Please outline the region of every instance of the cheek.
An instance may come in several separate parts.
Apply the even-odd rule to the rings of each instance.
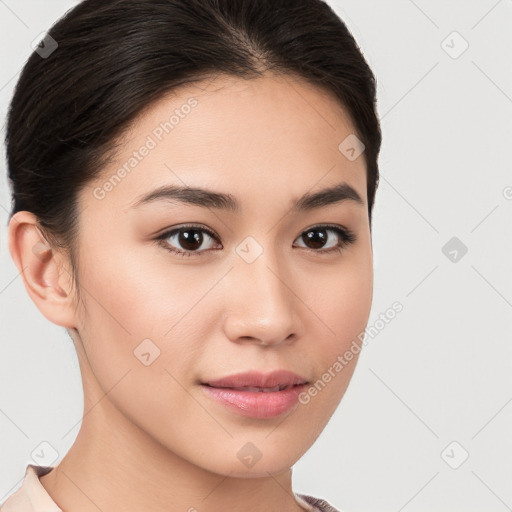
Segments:
[[[164,266],[161,259],[153,257],[151,249],[132,249],[124,253],[111,247],[108,258],[102,257],[95,258],[91,253],[88,261],[82,266],[86,269],[86,275],[80,277],[85,289],[90,292],[86,294],[87,310],[90,314],[89,322],[98,321],[101,328],[118,330],[131,338],[156,336],[160,337],[175,325],[198,292],[193,288],[200,288],[200,283],[185,278],[182,268],[177,264],[174,269],[170,265]]]
[[[331,285],[330,304],[326,306],[331,322],[332,328],[341,341],[345,344],[360,335],[366,327],[371,308],[373,293],[373,277],[371,261],[360,260],[354,264],[352,270],[342,273],[338,278],[334,277]]]
[[[353,374],[362,346],[363,337],[370,313],[373,294],[373,275],[371,251],[349,261],[345,266],[340,265],[339,272],[331,272],[327,278],[322,281],[316,281],[312,311],[316,314],[312,316],[310,341],[314,341],[314,347],[308,347],[306,357],[318,362],[316,383],[303,398],[303,404],[310,403],[318,411],[314,414],[330,416],[343,396]]]
[[[312,311],[317,317],[317,331],[321,328],[325,336],[319,338],[326,340],[325,352],[330,354],[337,353],[364,331],[367,324],[371,308],[373,293],[373,270],[370,250],[355,253],[345,262],[340,263],[339,267],[329,269],[322,277],[318,276],[309,281],[309,290]],[[308,291],[304,286],[303,296],[308,297]]]
[[[207,296],[205,301],[200,300],[218,278],[192,268],[178,265],[163,265],[161,258],[148,257],[148,251],[131,251],[127,254],[116,253],[111,249],[109,258],[93,257],[92,253],[88,254],[89,261],[84,261],[81,268],[88,269],[80,279],[85,291],[86,314],[79,329],[93,371],[105,392],[126,372],[130,369],[130,380],[141,377],[144,381],[142,388],[147,390],[150,385],[165,386],[172,380],[166,368],[178,377],[192,372],[205,335],[202,324],[206,323],[205,308],[211,307]]]
[[[262,446],[267,446],[265,453],[276,453],[276,465],[292,456],[297,458],[318,436],[341,399],[354,369],[357,356],[327,381],[329,371],[366,326],[371,305],[372,279],[371,259],[367,253],[348,258],[337,266],[309,265],[309,270],[301,268],[288,285],[298,297],[293,303],[300,318],[303,336],[290,358],[296,358],[298,368],[307,363],[320,383],[315,396],[310,396],[307,404],[301,403],[294,414],[295,424],[290,419],[268,439],[268,430],[257,439],[258,432],[234,428],[234,439],[226,439],[224,432],[198,401],[192,400],[187,390],[198,367],[208,368],[204,355],[212,355],[203,341],[211,338],[231,300],[228,292],[234,284],[227,278],[218,289],[214,287],[230,266],[208,267],[165,264],[159,256],[153,258],[132,252],[115,256],[111,250],[108,258],[92,257],[82,266],[88,270],[81,278],[87,310],[86,319],[80,330],[94,376],[102,389],[119,410],[134,423],[179,454],[200,462],[207,467],[224,461],[227,444],[234,454],[246,441],[258,439]],[[283,449],[292,437],[295,444]],[[217,446],[215,454],[210,454],[211,445]]]
[[[165,431],[172,437],[172,430],[180,426],[170,420],[184,414],[198,411],[189,411],[193,404],[181,386],[193,371],[197,355],[196,341],[201,339],[196,322],[192,323],[187,313],[204,291],[204,287],[194,286],[187,288],[183,278],[179,279],[177,274],[166,273],[147,264],[143,265],[125,257],[110,259],[94,266],[81,280],[85,290],[86,315],[79,329],[93,376],[104,393],[109,393],[110,400],[132,422],[157,437]]]
[[[94,330],[87,338],[92,344],[101,346],[98,362],[103,358],[123,362],[122,367],[133,364],[137,347],[145,340],[152,340],[156,347],[147,342],[142,347],[159,354],[160,363],[166,368],[176,368],[176,353],[183,364],[201,354],[200,340],[204,337],[205,327],[221,317],[227,304],[213,288],[226,269],[212,266],[171,265],[156,251],[149,256],[147,248],[124,252],[109,250],[109,258],[89,255],[82,267],[88,270],[81,280],[84,285],[88,316],[85,325]],[[309,263],[296,271],[295,280],[289,285],[298,298],[294,306],[303,323],[305,340],[314,340],[314,344],[306,342],[302,347],[304,356],[324,367],[329,366],[348,349],[366,327],[371,306],[373,282],[372,262],[370,245],[361,243],[359,251],[352,251],[336,265]],[[310,278],[304,279],[304,274],[310,274]]]

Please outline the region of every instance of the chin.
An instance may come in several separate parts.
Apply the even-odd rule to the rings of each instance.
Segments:
[[[252,468],[246,468],[240,467],[241,464],[231,464],[226,465],[222,464],[215,473],[226,476],[245,479],[258,478],[267,478],[271,475],[275,476],[282,473],[290,471],[290,469],[296,461],[285,457],[284,457],[279,460],[263,462],[263,460],[258,461]]]
[[[290,445],[283,443],[277,444],[269,441],[272,434],[267,441],[254,441],[254,445],[248,438],[231,440],[226,444],[218,444],[215,449],[203,455],[202,460],[190,460],[195,464],[215,474],[239,478],[260,478],[278,474],[289,471],[306,450],[307,446],[298,446],[296,442]]]

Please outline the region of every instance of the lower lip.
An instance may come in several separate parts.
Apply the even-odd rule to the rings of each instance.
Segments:
[[[235,390],[228,388],[217,388],[206,385],[202,385],[204,392],[210,397],[219,402],[243,416],[262,419],[275,417],[280,415],[292,408],[298,401],[298,395],[306,388],[305,384],[292,387],[281,391],[267,392],[243,391]]]

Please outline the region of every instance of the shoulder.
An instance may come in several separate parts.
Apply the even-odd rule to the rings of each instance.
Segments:
[[[298,497],[311,507],[311,511],[318,512],[344,512],[339,509],[335,508],[325,500],[308,495],[302,494],[297,494]]]
[[[39,480],[39,478],[53,469],[53,467],[45,467],[28,464],[25,471],[22,484],[17,490],[7,497],[7,498],[0,506],[0,512],[62,512],[51,498]]]

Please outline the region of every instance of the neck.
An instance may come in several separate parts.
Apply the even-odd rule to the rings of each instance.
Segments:
[[[216,474],[197,466],[173,453],[138,427],[120,412],[98,386],[91,373],[81,374],[84,379],[84,413],[81,427],[76,439],[64,458],[53,470],[40,478],[40,482],[54,501],[63,511],[88,512],[122,510],[126,512],[198,511],[239,510],[250,512],[273,510],[296,512],[304,510],[296,500],[292,488],[292,469],[277,474],[255,478],[239,478]]]

